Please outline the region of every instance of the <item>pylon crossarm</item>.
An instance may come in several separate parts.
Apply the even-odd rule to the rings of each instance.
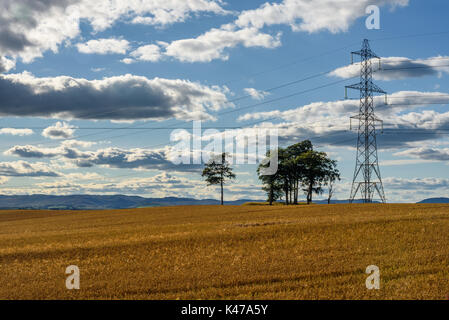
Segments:
[[[351,55],[358,55],[364,57],[364,56],[369,57],[369,59],[375,58],[380,59],[375,53],[370,50],[369,51],[363,50],[358,50],[360,51],[355,51],[351,52]]]
[[[363,83],[359,83],[346,86],[345,87],[346,89],[363,90],[370,90],[368,91],[384,94],[386,94],[386,92],[376,85],[371,82],[368,82],[368,84]]]

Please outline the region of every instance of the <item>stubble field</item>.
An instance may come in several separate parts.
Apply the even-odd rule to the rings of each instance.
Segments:
[[[345,205],[275,206],[191,206],[99,211],[0,211],[0,299],[449,299],[449,205],[355,204]],[[381,285],[380,290],[368,290],[365,285],[366,269],[370,264],[380,267]],[[70,265],[77,265],[80,270],[80,290],[66,290],[66,267]]]

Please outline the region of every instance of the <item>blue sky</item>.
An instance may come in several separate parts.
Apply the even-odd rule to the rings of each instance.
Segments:
[[[358,50],[364,38],[370,39],[372,48],[382,59],[383,71],[376,72],[375,82],[389,94],[389,106],[379,107],[377,115],[385,121],[386,132],[378,137],[379,157],[388,202],[412,202],[434,196],[446,196],[448,191],[449,131],[449,81],[449,25],[446,15],[449,4],[444,0],[334,1],[328,0],[240,1],[196,0],[99,1],[95,3],[86,0],[44,1],[5,0],[0,5],[0,128],[0,185],[4,194],[44,193],[49,194],[133,194],[152,197],[172,196],[204,198],[216,197],[216,189],[206,187],[194,167],[173,165],[168,159],[170,134],[173,129],[191,127],[191,120],[203,119],[203,127],[250,127],[263,125],[278,128],[282,144],[288,144],[310,138],[317,147],[337,160],[343,179],[337,186],[335,198],[348,198],[355,161],[356,133],[349,131],[349,117],[357,112],[357,99],[344,101],[344,86],[358,81],[350,78],[358,74],[358,66],[349,66],[350,52]],[[238,179],[227,188],[227,198],[264,198],[253,165],[238,165],[236,169]],[[365,7],[376,4],[380,9],[380,30],[367,29]],[[264,93],[267,89],[329,71],[333,72]],[[357,98],[357,92],[350,92],[350,98]],[[320,89],[316,87],[336,83]]]

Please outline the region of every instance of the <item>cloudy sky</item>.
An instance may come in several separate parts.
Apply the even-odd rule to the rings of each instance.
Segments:
[[[0,5],[0,184],[1,194],[80,194],[124,194],[154,197],[170,196],[204,198],[217,197],[215,188],[207,188],[201,180],[199,165],[176,165],[169,160],[173,145],[169,138],[174,129],[191,129],[193,120],[201,120],[203,128],[232,128],[239,133],[253,127],[278,128],[281,146],[310,138],[318,149],[337,159],[343,180],[337,185],[336,198],[348,199],[355,160],[356,133],[349,130],[349,117],[358,112],[358,92],[349,92],[349,99],[344,100],[344,86],[357,82],[359,64],[350,65],[350,52],[358,50],[364,38],[370,39],[372,48],[381,58],[381,67],[374,61],[374,78],[378,86],[388,92],[388,106],[382,97],[375,99],[377,116],[384,120],[384,133],[378,137],[379,157],[388,202],[412,202],[435,196],[448,196],[449,186],[449,43],[448,2],[443,0],[420,1],[416,0],[280,0],[276,1],[172,0],[1,0]],[[226,199],[264,198],[253,165],[236,165],[237,180],[228,187]],[[366,29],[366,7],[376,4],[380,9],[380,30]]]

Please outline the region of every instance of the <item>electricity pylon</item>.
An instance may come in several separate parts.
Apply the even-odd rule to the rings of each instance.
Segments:
[[[373,93],[381,93],[385,95],[386,100],[386,92],[374,84],[372,80],[372,72],[373,74],[372,63],[373,59],[378,59],[380,69],[380,59],[375,53],[371,51],[368,40],[364,39],[361,51],[351,52],[351,64],[353,60],[353,55],[359,55],[361,58],[361,63],[360,82],[356,84],[344,87],[347,93],[347,88],[360,90],[360,107],[358,115],[351,117],[351,119],[358,119],[358,133],[356,163],[349,202],[352,203],[359,191],[364,203],[371,203],[376,190],[381,200],[384,204],[386,201],[378,163],[378,157],[376,135],[376,122],[383,124],[382,120],[375,117],[374,110]]]

